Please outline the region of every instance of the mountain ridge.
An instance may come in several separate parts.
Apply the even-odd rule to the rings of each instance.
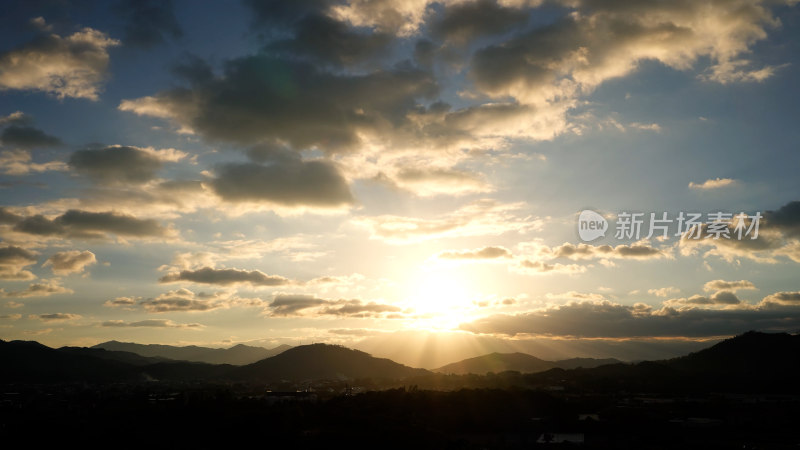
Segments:
[[[600,359],[592,358],[574,358],[552,361],[542,359],[526,353],[517,352],[509,353],[492,352],[487,354],[451,363],[432,370],[438,373],[462,375],[470,373],[482,375],[491,372],[497,373],[507,371],[515,371],[523,373],[536,373],[555,368],[568,369],[573,369],[581,367],[591,368],[607,364],[614,364],[622,362],[613,358]]]
[[[228,348],[214,348],[191,345],[187,346],[176,346],[161,344],[142,344],[112,340],[92,346],[92,348],[133,353],[145,357],[159,357],[179,361],[200,362],[214,364],[246,365],[278,354],[292,347],[284,344],[271,349],[242,344],[238,344]]]

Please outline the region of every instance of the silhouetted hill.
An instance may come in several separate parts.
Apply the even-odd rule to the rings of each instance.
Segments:
[[[230,376],[235,379],[266,381],[326,379],[361,379],[365,378],[382,379],[399,379],[430,374],[427,370],[412,368],[387,359],[373,357],[364,352],[339,346],[323,344],[314,344],[291,348],[276,356],[232,370]]]
[[[763,333],[752,331],[718,343],[707,349],[674,359],[657,361],[647,361],[636,364],[613,364],[590,369],[579,369],[569,370],[555,369],[528,376],[528,381],[535,385],[557,385],[582,389],[608,391],[721,392],[774,392],[779,393],[800,392],[797,376],[800,371],[800,335]]]
[[[506,371],[515,371],[523,373],[536,373],[555,368],[572,369],[580,367],[589,368],[609,364],[620,363],[620,361],[613,359],[575,358],[557,361],[546,361],[528,354],[516,352],[518,353],[493,353],[463,360],[455,363],[449,364],[433,370],[438,373],[463,375],[469,373],[476,374],[485,374],[491,372],[498,373]]]
[[[563,369],[592,368],[612,364],[619,364],[623,362],[614,358],[604,358],[600,359],[594,358],[569,358],[571,359],[558,360],[553,363],[558,367]]]
[[[517,352],[518,353],[492,353],[472,358],[449,364],[434,370],[436,372],[448,374],[485,374],[489,372],[499,373],[506,371],[517,371],[523,373],[531,373],[540,372],[557,367],[553,362],[540,359],[531,355]]]
[[[50,382],[85,381],[109,381],[125,379],[129,378],[131,365],[117,361],[68,352],[63,352],[32,341],[0,341],[0,379],[4,382],[24,382],[29,383]]]
[[[239,344],[227,349],[211,348],[196,346],[177,346],[153,344],[143,344],[119,342],[111,340],[91,347],[115,351],[121,351],[133,353],[147,357],[159,357],[174,360],[201,362],[212,364],[220,364],[243,365],[252,363],[278,354],[290,348],[287,344],[270,349]]]
[[[75,355],[80,355],[94,357],[101,359],[120,362],[137,366],[144,366],[157,363],[175,361],[170,359],[161,357],[146,357],[135,353],[124,351],[112,351],[101,348],[73,347],[64,346],[57,349],[59,352]]]
[[[752,374],[757,375],[763,373],[767,368],[779,369],[783,371],[797,370],[800,366],[800,335],[792,335],[784,333],[764,333],[752,331],[720,342],[706,349],[666,361],[668,365],[679,370],[721,374],[725,373],[730,374],[734,373],[743,375]]]

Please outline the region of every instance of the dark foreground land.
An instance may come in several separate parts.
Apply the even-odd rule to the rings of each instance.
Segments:
[[[749,332],[680,358],[631,364],[616,363],[590,368],[554,368],[536,373],[445,374],[416,369],[341,347],[322,345],[297,347],[246,366],[219,365],[155,359],[123,352],[75,348],[52,349],[32,342],[0,342],[0,449],[57,447],[96,448],[334,448],[520,449],[525,448],[714,449],[800,449],[800,335]]]
[[[658,449],[664,448],[741,449],[796,449],[800,443],[800,395],[715,394],[686,396],[646,394],[600,394],[513,389],[466,389],[448,392],[402,388],[325,398],[312,393],[264,393],[242,386],[176,386],[158,385],[85,385],[5,386],[0,409],[0,442],[38,446],[71,442],[83,448],[228,448],[236,447],[295,448],[595,448]]]

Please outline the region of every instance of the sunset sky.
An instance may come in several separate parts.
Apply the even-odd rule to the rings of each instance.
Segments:
[[[519,349],[545,357],[597,356],[633,359],[677,353],[698,343],[748,331],[800,331],[800,8],[792,1],[582,1],[492,0],[462,1],[390,0],[194,2],[42,1],[2,2],[0,21],[0,339],[38,340],[48,345],[91,345],[108,340],[208,346],[340,343],[416,365],[432,365],[493,350]],[[680,213],[761,215],[758,238],[721,237],[682,238],[675,225],[646,239],[650,213],[674,219]],[[587,243],[578,235],[578,214],[587,208],[602,214],[610,224],[605,236]],[[641,236],[614,236],[620,213],[644,213]]]

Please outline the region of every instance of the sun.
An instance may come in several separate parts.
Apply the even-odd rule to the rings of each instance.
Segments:
[[[435,330],[451,330],[457,328],[459,324],[465,322],[474,307],[473,301],[476,295],[471,288],[471,281],[457,271],[447,268],[442,269],[423,269],[410,279],[407,286],[407,295],[406,302],[413,309],[416,316],[413,327]]]

